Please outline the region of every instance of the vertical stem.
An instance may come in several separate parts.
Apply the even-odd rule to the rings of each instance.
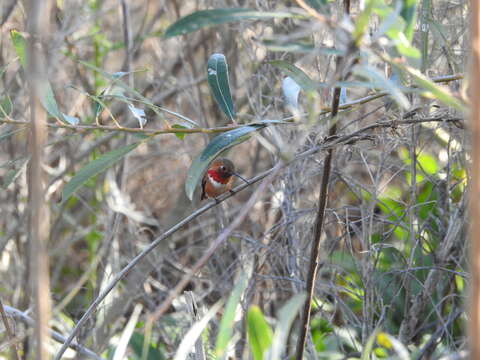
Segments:
[[[304,304],[301,321],[301,325],[299,337],[297,342],[296,355],[295,360],[302,360],[306,342],[311,314],[311,306],[314,293],[315,285],[319,264],[320,241],[322,232],[328,195],[328,186],[331,170],[331,165],[334,153],[334,149],[330,148],[327,153],[324,163],[323,172],[320,187],[317,216],[316,216],[314,237],[312,243],[310,255],[310,262],[307,280],[307,297]],[[329,136],[335,135],[337,130],[337,121],[336,117],[338,112],[340,98],[341,88],[337,87],[334,91],[331,116],[333,123],[329,130]],[[344,13],[350,15],[350,0],[344,0]],[[342,76],[339,72],[341,58],[337,56],[336,67],[337,76]]]
[[[48,255],[46,247],[49,236],[49,210],[45,201],[45,179],[42,167],[44,160],[44,148],[47,139],[46,122],[46,112],[41,106],[39,98],[42,94],[46,80],[45,62],[41,45],[46,43],[46,35],[49,24],[50,6],[50,1],[44,1],[30,0],[27,9],[27,28],[29,33],[28,60],[28,71],[26,72],[29,84],[30,94],[30,112],[31,122],[29,138],[29,145],[30,159],[28,173],[29,215],[29,244],[30,282],[32,286],[36,318],[35,335],[36,345],[35,358],[41,360],[49,358],[48,346],[49,336],[48,324],[50,315],[50,293]]]
[[[429,26],[430,4],[430,0],[423,0],[422,4],[421,15],[421,22],[420,26],[421,32],[421,52],[422,56],[421,67],[421,72],[425,74],[428,68],[428,58]]]
[[[480,141],[480,108],[478,105],[480,102],[480,5],[478,0],[471,0],[471,41],[472,57],[470,82],[471,84],[471,104],[478,104],[471,107],[472,155],[473,160],[471,167],[472,180],[470,186],[470,220],[471,262],[471,267],[470,271],[471,277],[470,310],[469,339],[471,340],[470,345],[470,359],[480,359],[480,343],[478,339],[480,335],[480,220]]]

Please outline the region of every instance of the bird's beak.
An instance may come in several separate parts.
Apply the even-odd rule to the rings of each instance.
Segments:
[[[250,184],[248,181],[237,173],[233,173],[231,174],[239,178],[245,182],[245,183]]]

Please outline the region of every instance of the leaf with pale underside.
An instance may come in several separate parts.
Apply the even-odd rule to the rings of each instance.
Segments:
[[[228,76],[228,68],[224,54],[213,54],[209,59],[207,65],[207,79],[212,94],[216,102],[222,111],[226,114],[229,119],[233,121],[236,116],[231,95]]]
[[[195,158],[189,168],[185,184],[185,190],[189,199],[192,200],[194,192],[202,177],[211,161],[212,161],[222,152],[231,147],[247,140],[252,132],[259,130],[267,126],[268,125],[260,123],[258,124],[244,126],[221,134],[212,139],[200,155]]]

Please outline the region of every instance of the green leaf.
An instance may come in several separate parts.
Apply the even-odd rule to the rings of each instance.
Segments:
[[[27,127],[24,127],[13,130],[7,131],[3,133],[0,134],[0,142],[8,138],[16,133],[20,132],[27,129]]]
[[[25,68],[27,63],[26,58],[26,50],[27,48],[26,41],[22,35],[17,31],[15,30],[11,30],[10,33],[12,42],[16,53],[20,60],[20,62],[23,68]]]
[[[271,39],[266,40],[262,40],[261,42],[269,51],[278,52],[304,53],[311,53],[314,49],[321,53],[331,52],[332,48],[322,47],[324,48],[315,48],[314,45],[315,44],[303,42],[281,42]],[[334,52],[338,53],[338,50],[333,49]]]
[[[42,81],[40,91],[39,98],[42,105],[47,112],[52,116],[62,121],[70,123],[74,125],[76,123],[71,123],[72,117],[65,118],[63,113],[59,109],[51,86],[48,81]],[[21,64],[24,69],[26,69],[27,63],[26,59],[27,47],[27,43],[23,36],[18,32],[12,29],[11,34],[11,38],[16,52],[20,59]]]
[[[49,82],[44,82],[40,90],[42,94],[39,94],[41,104],[48,113],[52,116],[58,118],[63,121],[65,121],[63,114],[59,111],[57,103],[54,95],[53,90]]]
[[[78,171],[75,175],[64,187],[62,194],[62,204],[80,187],[90,178],[102,172],[113,165],[138,146],[141,143],[134,143],[127,146],[119,148],[104,154],[98,158],[89,163]]]
[[[2,165],[1,167],[5,167],[15,165],[15,168],[11,169],[3,176],[2,183],[3,188],[6,189],[8,188],[10,184],[14,182],[18,177],[27,164],[29,160],[29,157],[23,157],[7,162],[8,163]]]
[[[375,341],[377,335],[380,330],[378,328],[374,330],[374,331],[368,338],[364,348],[363,349],[361,357],[361,360],[369,360],[371,352],[372,352]]]
[[[231,22],[245,20],[277,18],[286,18],[295,16],[291,13],[287,12],[277,12],[257,11],[253,9],[239,8],[219,8],[221,9],[200,10],[181,18],[167,28],[164,34],[164,38],[168,38],[193,32],[205,27]]]
[[[259,130],[267,126],[263,124],[257,125],[250,125],[231,130],[221,134],[212,139],[200,155],[194,159],[188,171],[187,177],[185,185],[185,190],[188,197],[191,201],[193,198],[193,194],[205,171],[212,160],[223,151],[233,146],[245,141],[249,138],[249,133]]]
[[[259,307],[253,304],[248,311],[247,316],[247,334],[248,340],[254,360],[263,360],[264,354],[269,347],[272,341],[272,332],[263,315]]]
[[[406,110],[410,108],[410,103],[397,84],[393,81],[384,77],[380,72],[373,67],[369,65],[365,65],[361,66],[354,66],[354,73],[360,76],[368,79],[375,85],[381,89],[387,91],[392,98],[396,101],[398,105],[402,107]]]
[[[432,156],[428,154],[423,153],[418,155],[417,156],[416,158],[418,163],[418,167],[426,173],[426,174],[433,175],[437,174],[438,170],[438,167],[436,159]]]
[[[0,118],[4,118],[12,113],[13,107],[13,105],[9,96],[7,95],[0,99]]]
[[[327,4],[327,0],[306,0],[306,3],[313,8],[318,11],[320,11],[324,10]]]
[[[415,83],[420,87],[428,91],[428,93],[422,95],[424,96],[434,98],[444,103],[445,105],[450,106],[462,112],[466,110],[466,107],[461,101],[454,97],[446,87],[435,83],[431,80],[425,76],[419,71],[411,67],[402,64],[396,61],[389,59],[386,60],[394,67],[406,73],[410,74]]]
[[[270,64],[282,70],[286,75],[290,77],[303,88],[307,92],[313,91],[320,87],[318,83],[312,80],[305,72],[294,65],[282,60],[275,60],[267,62]]]
[[[144,336],[136,331],[132,336],[130,340],[129,345],[132,350],[133,360],[161,360],[166,359],[162,351],[157,348],[154,343],[150,343],[148,349],[148,355],[145,359],[142,355],[143,355]]]
[[[212,54],[208,61],[207,68],[207,78],[209,86],[215,100],[221,109],[227,116],[230,120],[234,120],[236,116],[230,91],[228,75],[228,68],[224,54]]]
[[[220,324],[217,338],[216,340],[215,353],[218,358],[222,358],[225,354],[228,345],[230,341],[232,336],[236,309],[242,295],[246,288],[247,284],[247,276],[243,274],[234,288],[229,298],[223,315]]]
[[[290,328],[298,312],[304,303],[307,295],[303,293],[299,293],[292,297],[287,303],[283,305],[279,312],[278,323],[277,323],[273,337],[271,346],[268,352],[266,359],[270,360],[281,359],[286,347],[289,331],[290,333]]]
[[[406,24],[405,34],[409,42],[410,41],[411,41],[413,37],[413,32],[416,19],[416,6],[417,0],[401,0],[403,1],[403,5],[401,13],[402,18],[405,20]]]
[[[185,138],[186,134],[184,133],[178,132],[180,133],[174,133],[176,137],[180,139],[181,140],[183,140]],[[170,127],[174,128],[185,129],[188,127],[179,124],[175,124]]]
[[[354,29],[352,33],[352,38],[358,46],[363,36],[366,32],[368,28],[369,20],[371,19],[373,10],[375,5],[377,1],[375,0],[367,0],[365,6],[364,10],[357,16]]]

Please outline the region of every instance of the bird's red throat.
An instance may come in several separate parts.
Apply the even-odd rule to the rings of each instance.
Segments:
[[[215,170],[208,170],[207,172],[210,178],[214,180],[215,182],[219,183],[224,184],[228,183],[229,179],[230,178],[222,178],[219,173]]]

